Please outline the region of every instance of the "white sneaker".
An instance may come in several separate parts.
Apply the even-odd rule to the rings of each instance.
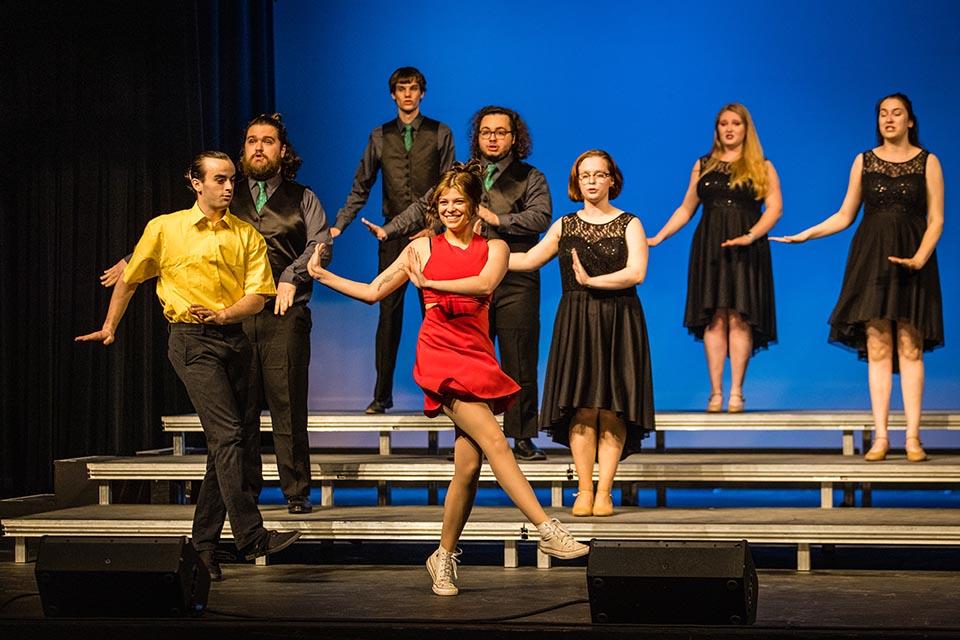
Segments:
[[[433,581],[432,590],[436,595],[445,596],[456,596],[459,591],[454,581],[457,577],[457,563],[462,552],[459,548],[454,552],[449,552],[439,546],[436,551],[427,558],[426,567]]]
[[[588,554],[590,550],[589,546],[576,541],[558,519],[553,518],[537,526],[540,536],[537,549],[546,554],[561,559],[570,559],[580,557]]]

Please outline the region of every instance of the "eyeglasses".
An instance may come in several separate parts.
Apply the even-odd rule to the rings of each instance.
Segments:
[[[495,137],[498,139],[504,139],[507,135],[512,133],[512,131],[500,128],[493,130],[485,128],[479,130],[478,135],[479,138],[486,138]]]
[[[602,181],[610,177],[611,174],[609,172],[601,171],[597,171],[592,173],[586,172],[580,173],[578,177],[580,182],[589,182],[593,178],[596,182]]]

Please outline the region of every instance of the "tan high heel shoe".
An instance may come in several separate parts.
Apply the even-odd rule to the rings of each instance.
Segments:
[[[718,413],[722,411],[722,407],[723,399],[722,393],[718,392],[714,393],[711,393],[708,402],[706,410],[707,413]]]
[[[731,393],[728,403],[728,413],[741,413],[744,411],[745,399],[743,395]]]
[[[585,517],[593,515],[594,499],[594,492],[582,490],[574,494],[576,498],[571,511],[572,515],[576,517]]]
[[[612,494],[609,492],[598,492],[596,495],[592,511],[592,516],[603,517],[613,516],[614,512],[614,508],[612,500]]]
[[[888,437],[877,437],[870,449],[864,456],[864,460],[871,462],[885,460],[889,450],[889,441]],[[884,446],[879,446],[882,441]]]
[[[922,446],[919,437],[906,437],[906,443],[910,443],[912,441],[916,442],[916,447],[912,448],[905,445],[906,459],[911,462],[919,462],[926,461],[928,457]]]

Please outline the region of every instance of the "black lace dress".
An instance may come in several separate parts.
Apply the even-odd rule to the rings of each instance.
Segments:
[[[716,311],[725,308],[738,312],[751,328],[754,354],[777,340],[772,264],[768,238],[764,236],[756,239],[748,246],[723,248],[720,244],[728,239],[744,235],[762,215],[762,201],[756,199],[756,192],[749,186],[729,187],[730,170],[729,163],[721,163],[717,168],[701,176],[697,184],[697,193],[702,205],[702,214],[692,240],[688,272],[688,284],[684,325],[697,340],[701,340]],[[710,156],[700,158],[701,173]]]
[[[634,216],[626,212],[606,224],[587,223],[575,213],[563,217],[558,253],[563,290],[555,321],[545,380],[540,422],[542,429],[549,432],[555,442],[569,447],[570,420],[578,408],[600,408],[614,411],[625,421],[627,432],[624,456],[640,450],[641,440],[654,429],[654,407],[652,374],[645,318],[635,287],[618,290],[588,289],[577,283],[572,267],[571,249],[575,249],[587,273],[597,275],[618,271],[626,265],[627,253],[625,234],[627,226]]]
[[[929,153],[924,150],[907,162],[897,163],[881,160],[871,150],[863,153],[862,187],[863,217],[852,239],[839,299],[830,317],[830,342],[856,350],[861,359],[866,359],[865,321],[884,318],[894,322],[906,322],[916,327],[922,337],[923,351],[929,351],[944,344],[941,293],[937,260],[935,251],[921,270],[911,270],[888,261],[889,256],[910,258],[917,251],[927,226],[927,206],[925,168]],[[895,353],[893,361],[895,370],[899,364]]]

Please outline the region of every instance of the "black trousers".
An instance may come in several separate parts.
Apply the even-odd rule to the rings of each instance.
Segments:
[[[399,289],[380,301],[378,324],[376,333],[375,352],[376,380],[373,398],[388,408],[393,405],[393,386],[397,357],[401,336],[404,306],[404,298],[408,283],[404,283]],[[382,272],[394,262],[411,241],[403,237],[380,242],[378,250],[378,272]],[[422,294],[420,294],[421,315],[424,312]]]
[[[540,280],[539,272],[508,272],[494,293],[490,309],[490,325],[491,337],[498,345],[501,368],[521,386],[518,399],[504,415],[504,435],[513,438],[532,438],[538,435],[538,384]]]
[[[257,436],[247,452],[249,464],[260,466],[260,415],[265,403],[270,412],[274,445],[281,487],[287,499],[309,496],[311,475],[307,426],[308,373],[310,357],[310,334],[312,323],[310,309],[304,304],[296,304],[290,307],[283,316],[274,314],[273,305],[269,303],[260,313],[243,321],[243,329],[252,346],[252,358],[249,375],[250,386],[247,400],[245,421],[257,425]]]
[[[224,522],[228,517],[238,549],[247,549],[258,543],[267,535],[252,489],[262,483],[259,466],[254,469],[247,464],[245,454],[251,439],[258,437],[257,425],[245,422],[244,417],[248,387],[248,374],[251,358],[250,344],[239,324],[223,326],[191,324],[171,324],[168,345],[168,358],[184,385],[199,417],[207,443],[207,462],[205,475],[198,494],[193,523],[193,545],[201,551],[214,549],[219,541]]]

